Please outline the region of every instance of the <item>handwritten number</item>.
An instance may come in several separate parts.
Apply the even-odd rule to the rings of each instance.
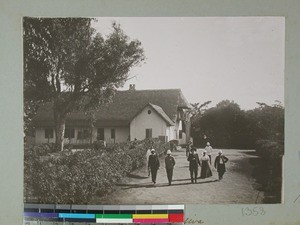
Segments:
[[[253,210],[253,215],[256,216],[260,213],[257,211],[257,207],[254,207]]]
[[[244,207],[246,208],[242,208],[242,216],[262,216],[266,214],[266,212],[263,207],[252,207],[254,208],[248,207]]]

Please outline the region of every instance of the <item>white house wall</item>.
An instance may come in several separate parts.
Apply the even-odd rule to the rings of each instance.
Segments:
[[[104,130],[104,138],[107,143],[118,143],[125,142],[127,141],[130,134],[129,127],[105,127]],[[112,139],[111,136],[111,130],[114,129],[115,129],[115,139]]]
[[[172,140],[176,139],[176,135],[175,126],[170,126],[169,129],[170,130],[169,133],[169,141]]]
[[[35,142],[36,144],[47,143],[54,143],[55,141],[55,129],[53,132],[53,138],[48,139],[46,138],[45,137],[45,128],[43,128],[39,127],[35,129]]]
[[[126,142],[130,133],[129,131],[129,127],[105,127],[104,130],[104,138],[107,143],[115,143]],[[53,127],[53,138],[47,139],[49,138],[45,138],[45,128],[38,127],[40,128],[36,128],[35,135],[35,142],[36,144],[49,143],[55,143],[55,130]],[[65,144],[83,144],[90,143],[90,139],[89,138],[85,139],[77,139],[79,130],[84,129],[82,128],[74,128],[75,135],[74,138],[65,138],[64,141]],[[93,142],[97,140],[97,128],[93,128],[92,135]],[[114,128],[115,130],[115,140],[111,138],[111,129]],[[89,128],[84,128],[87,129]]]
[[[146,107],[131,121],[130,126],[130,139],[133,140],[135,139],[142,140],[146,138],[146,129],[152,129],[152,136],[153,138],[157,138],[160,136],[167,136],[167,126],[166,121],[162,119],[160,115],[149,106],[147,107]],[[151,114],[148,114],[148,110],[151,110]],[[169,138],[168,136],[168,140],[170,140]]]

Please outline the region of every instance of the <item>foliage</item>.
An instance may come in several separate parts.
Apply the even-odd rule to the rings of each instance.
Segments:
[[[25,196],[27,201],[31,201],[35,198],[37,202],[41,203],[80,204],[87,204],[96,194],[101,196],[113,190],[114,185],[123,177],[128,173],[144,165],[146,152],[149,144],[145,141],[136,141],[132,149],[133,142],[124,143],[106,147],[94,145],[96,148],[77,152],[65,151],[48,155],[39,156],[35,153],[33,146],[25,146],[25,168],[24,172],[25,186]],[[154,139],[152,144],[160,156],[169,147],[169,143],[163,143],[158,140]]]
[[[282,177],[282,157],[284,153],[284,148],[283,143],[267,140],[260,140],[256,142],[256,153],[260,156],[255,166],[255,170],[254,175],[256,179],[261,185],[262,189],[265,193],[264,203],[281,203]]]
[[[191,113],[193,116],[198,115],[200,115],[204,113],[207,108],[207,107],[211,102],[212,101],[207,101],[201,104],[199,103],[192,103],[191,106],[193,107],[191,111]]]
[[[282,157],[284,153],[284,148],[283,143],[279,143],[274,141],[266,140],[258,140],[256,143],[256,148],[255,146],[256,151],[263,159],[268,160],[272,160],[277,159]]]
[[[24,33],[24,92],[25,104],[31,101],[49,101],[53,103],[54,117],[56,128],[56,144],[62,149],[65,121],[67,114],[75,110],[90,110],[97,107],[101,104],[110,101],[116,89],[122,86],[128,77],[131,68],[138,65],[145,59],[143,50],[141,44],[138,40],[132,40],[126,35],[118,24],[112,23],[112,32],[105,38],[91,27],[92,18],[30,18],[26,17],[23,21]]]
[[[284,109],[280,103],[270,106],[263,103],[258,103],[259,107],[252,110],[245,111],[240,109],[239,105],[232,101],[226,100],[219,103],[214,107],[207,109],[204,113],[199,116],[192,117],[192,135],[194,140],[194,144],[201,146],[204,146],[206,142],[202,137],[205,135],[209,137],[211,144],[216,147],[227,148],[255,148],[256,141],[263,139],[283,143],[284,131]]]

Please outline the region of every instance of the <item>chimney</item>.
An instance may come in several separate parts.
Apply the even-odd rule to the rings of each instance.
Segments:
[[[130,84],[129,86],[129,90],[135,90],[135,84]]]

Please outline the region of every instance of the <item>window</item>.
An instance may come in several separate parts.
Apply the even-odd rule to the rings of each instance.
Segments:
[[[151,110],[148,110],[148,114],[151,114]]]
[[[48,139],[53,138],[53,129],[51,128],[46,128],[45,131],[45,138]]]
[[[89,133],[88,129],[80,129],[79,131],[78,129],[77,139],[85,139],[89,138]]]
[[[98,128],[97,131],[97,140],[103,140],[104,142],[104,128]]]
[[[182,132],[184,131],[180,130],[179,131],[179,139],[182,139]]]
[[[74,138],[75,136],[75,132],[74,128],[66,128],[65,131],[64,138]]]
[[[111,130],[111,139],[115,139],[115,129],[113,127]]]
[[[152,129],[146,129],[146,139],[152,138]]]

